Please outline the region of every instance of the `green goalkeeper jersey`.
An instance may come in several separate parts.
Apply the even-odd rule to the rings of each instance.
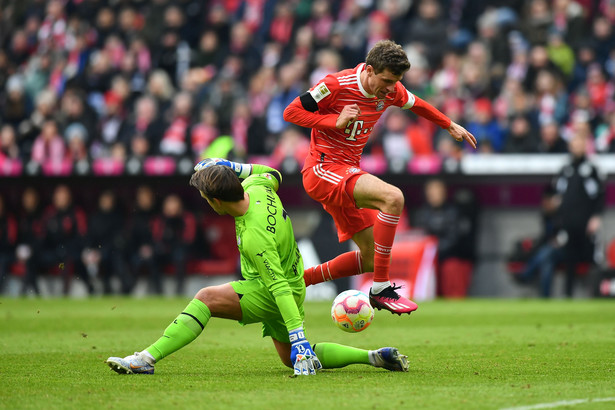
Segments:
[[[242,184],[249,197],[249,208],[245,214],[235,218],[237,242],[241,257],[241,275],[247,280],[260,279],[266,286],[274,297],[289,331],[302,326],[302,320],[291,289],[305,286],[303,278],[303,261],[296,242],[291,221],[277,194],[280,176],[279,172],[269,167],[253,165],[252,175],[245,179]]]

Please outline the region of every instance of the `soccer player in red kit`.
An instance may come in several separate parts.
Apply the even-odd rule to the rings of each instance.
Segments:
[[[426,102],[411,93],[399,82],[411,66],[402,47],[388,39],[375,44],[368,54],[365,63],[327,76],[312,88],[294,100],[284,111],[284,120],[300,126],[312,128],[310,150],[302,171],[304,187],[309,196],[321,203],[334,220],[340,242],[351,239],[358,245],[359,251],[345,253],[328,262],[306,270],[304,276],[307,285],[338,278],[374,271],[374,279],[370,294],[370,301],[375,308],[388,310],[394,313],[412,313],[418,305],[395,292],[397,288],[389,282],[390,255],[398,222],[404,206],[404,196],[400,189],[360,169],[360,160],[363,149],[377,121],[390,105],[410,110],[444,128],[458,141],[465,140],[476,149],[476,140],[473,135]]]

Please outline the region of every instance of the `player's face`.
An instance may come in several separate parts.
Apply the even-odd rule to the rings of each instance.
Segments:
[[[367,66],[367,84],[366,91],[380,99],[384,99],[387,95],[395,90],[396,83],[402,79],[403,75],[399,75],[397,76],[393,74],[387,69],[377,74],[376,74],[372,66]]]
[[[226,215],[226,213],[221,207],[221,206],[220,202],[215,199],[211,199],[206,196],[202,191],[200,191],[200,195],[204,198],[216,213],[220,215]]]

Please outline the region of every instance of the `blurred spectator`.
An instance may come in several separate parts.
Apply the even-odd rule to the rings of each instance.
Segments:
[[[598,63],[604,64],[608,58],[615,42],[615,35],[612,24],[605,16],[597,16],[593,23],[591,40],[595,51],[596,51],[596,58]]]
[[[572,75],[575,63],[575,56],[571,47],[564,42],[564,33],[555,28],[552,28],[549,33],[548,37],[547,50],[549,58],[557,67],[564,74],[565,78],[569,78]]]
[[[280,68],[279,75],[279,81],[278,86],[272,98],[267,111],[267,130],[273,134],[280,134],[287,125],[283,118],[283,111],[302,91],[299,81],[299,77],[300,73],[296,64],[286,64]]]
[[[293,173],[300,170],[307,155],[308,157],[310,141],[297,127],[289,127],[282,132],[280,139],[273,152],[271,157],[274,161],[275,164],[281,164],[283,172]]]
[[[311,15],[307,25],[313,30],[315,45],[318,48],[326,47],[328,44],[329,37],[335,21],[331,11],[331,4],[326,0],[314,0],[311,5]],[[324,76],[319,76],[317,80],[323,77]],[[334,72],[339,71],[337,68]]]
[[[255,39],[252,34],[247,22],[243,21],[239,21],[232,26],[229,47],[230,56],[235,58],[239,62],[239,66],[234,72],[228,73],[246,84],[249,77],[250,72],[260,66],[261,62],[261,53],[254,43]],[[228,58],[224,63],[228,63]]]
[[[566,153],[568,149],[567,145],[560,135],[559,126],[554,120],[548,120],[541,122],[540,131],[540,141],[537,148],[539,153]]]
[[[41,133],[34,142],[32,150],[31,160],[40,164],[47,162],[60,162],[65,159],[66,147],[64,140],[59,133],[57,123],[53,120],[46,120],[42,126]]]
[[[126,253],[133,277],[137,276],[141,270],[146,270],[149,277],[150,287],[150,291],[158,295],[162,294],[162,269],[157,264],[155,252],[155,246],[152,233],[157,210],[153,191],[149,186],[143,185],[137,188],[135,202],[135,209],[131,214],[127,236],[126,249]]]
[[[32,145],[41,132],[43,125],[47,120],[51,120],[54,119],[57,100],[55,95],[53,92],[46,90],[37,95],[35,108],[31,115],[19,125],[18,131],[19,135],[19,144],[22,154],[22,158],[27,159],[31,158]]]
[[[220,41],[220,40],[216,32],[212,30],[207,30],[201,35],[198,47],[193,53],[191,61],[191,65],[195,67],[203,67],[201,68],[210,67],[216,72],[221,67],[225,57],[226,51]]]
[[[9,268],[14,259],[14,251],[17,239],[18,227],[15,217],[9,212],[5,203],[4,197],[0,194],[0,295],[3,293],[5,281],[8,275]]]
[[[615,109],[606,115],[605,121],[598,126],[596,132],[596,149],[601,152],[615,152]]]
[[[172,115],[169,122],[169,126],[165,132],[160,143],[160,152],[164,155],[173,155],[178,156],[186,153],[186,141],[191,117],[192,103],[192,97],[187,92],[183,92],[176,95],[173,100]]]
[[[585,34],[588,28],[586,25],[587,16],[584,15],[584,11],[581,5],[577,2],[573,0],[556,0],[552,2],[553,12],[553,25],[559,32],[563,33],[565,42],[574,49],[577,49]]]
[[[438,66],[447,44],[447,38],[441,34],[447,32],[446,23],[442,16],[441,4],[435,0],[420,0],[418,4],[418,13],[408,24],[402,40],[403,44],[416,43],[420,44],[423,53],[427,58],[430,68],[434,68]]]
[[[183,209],[183,203],[179,196],[172,194],[166,197],[163,202],[161,215],[156,218],[152,230],[154,241],[156,260],[157,265],[162,269],[168,264],[172,264],[176,278],[176,294],[181,296],[184,292],[184,288],[186,271],[186,265],[191,246],[195,240],[196,230],[196,222],[193,214]]]
[[[200,158],[205,150],[220,134],[217,125],[217,116],[215,111],[208,105],[204,105],[200,114],[200,121],[191,128],[190,133],[190,141],[192,152],[194,158]]]
[[[93,158],[102,158],[111,156],[111,149],[117,144],[123,144],[120,132],[125,122],[125,116],[123,110],[121,97],[115,93],[110,91],[105,94],[105,104],[104,113],[101,117],[100,122],[100,129],[99,138],[93,140],[90,146],[90,153]]]
[[[594,249],[596,236],[601,226],[601,216],[604,206],[605,193],[604,188],[604,177],[592,163],[587,160],[587,139],[581,135],[575,135],[570,142],[571,160],[554,179],[554,187],[561,200],[558,213],[562,229],[565,233],[564,252],[563,259],[566,271],[566,283],[565,292],[568,297],[572,297],[577,268],[580,262],[594,262]]]
[[[120,281],[122,294],[126,295],[130,293],[133,281],[126,268],[123,251],[126,245],[124,226],[124,217],[118,205],[115,193],[109,189],[101,193],[98,198],[98,209],[89,217],[87,234],[85,238],[85,246],[81,256],[89,275],[93,277],[97,276],[102,279],[103,287],[103,294],[108,295],[113,293],[111,281],[112,276],[116,276]]]
[[[218,126],[221,133],[228,134],[231,129],[233,109],[237,101],[244,96],[244,91],[241,85],[230,78],[226,76],[222,76],[213,86],[210,91],[209,95],[204,103],[212,107],[216,112],[218,119]]]
[[[536,107],[540,121],[547,121],[554,120],[561,123],[564,119],[566,115],[566,95],[564,91],[562,82],[551,71],[543,70],[537,73],[536,82]]]
[[[504,148],[504,152],[509,153],[532,153],[537,151],[538,139],[533,127],[528,118],[523,115],[516,115],[511,119],[510,124],[509,132],[506,138],[506,142]]]
[[[29,61],[27,66],[24,70],[24,79],[26,94],[31,101],[38,101],[38,96],[43,93],[49,82],[52,64],[52,56],[48,53],[40,53],[33,56]]]
[[[81,259],[81,254],[87,230],[87,218],[82,209],[74,205],[71,192],[66,185],[58,185],[53,192],[52,204],[45,212],[43,220],[44,238],[38,260],[41,269],[51,273],[55,269],[59,269],[63,282],[63,293],[66,297],[70,291],[73,274],[77,275],[85,284],[89,294],[92,294],[94,290],[91,279],[87,273]]]
[[[17,244],[15,253],[16,259],[25,265],[25,272],[22,285],[21,294],[26,295],[30,287],[35,294],[40,295],[40,290],[38,284],[38,271],[41,267],[40,258],[44,236],[43,217],[39,194],[37,190],[31,187],[27,187],[22,193],[21,202],[22,208],[19,216]]]
[[[602,115],[607,108],[612,109],[615,105],[614,99],[615,95],[615,83],[612,78],[607,81],[607,77],[603,68],[599,64],[595,63],[588,67],[586,85],[589,98],[590,107],[595,114]]]
[[[149,77],[147,85],[147,91],[155,100],[157,104],[159,113],[164,116],[171,105],[172,99],[175,91],[172,82],[171,78],[164,70],[154,70]]]
[[[126,120],[120,129],[120,139],[128,148],[129,153],[137,157],[142,158],[148,155],[156,155],[164,129],[164,124],[159,117],[157,106],[155,99],[149,96],[145,96],[137,100],[134,115]]]
[[[474,118],[467,125],[467,130],[475,136],[478,142],[479,147],[485,143],[486,143],[492,147],[494,151],[498,152],[502,150],[504,146],[504,133],[497,121],[493,118],[492,105],[490,101],[486,98],[480,98],[474,102]]]
[[[25,92],[24,76],[19,75],[14,75],[9,77],[6,86],[6,93],[0,101],[0,120],[13,126],[18,126],[22,121],[26,120],[31,110],[31,105]]]
[[[524,15],[521,26],[523,34],[532,46],[539,44],[543,45],[547,43],[549,29],[552,27],[553,21],[552,13],[547,0],[528,0],[526,4]]]
[[[283,46],[289,44],[295,25],[293,12],[294,5],[286,2],[278,2],[275,6],[274,15],[268,30],[268,40],[279,44]]]
[[[61,106],[60,119],[64,127],[66,127],[70,124],[77,123],[81,124],[87,132],[87,135],[91,138],[96,135],[98,118],[93,109],[84,101],[83,97],[76,92],[71,91],[67,91],[63,96],[61,100]]]
[[[425,186],[425,194],[426,204],[417,211],[414,225],[424,230],[426,234],[435,236],[438,240],[437,291],[438,296],[449,297],[465,297],[469,287],[473,268],[473,264],[466,253],[461,252],[464,239],[463,234],[471,229],[471,221],[464,216],[455,204],[447,200],[447,189],[443,181],[438,179],[432,179]]]
[[[565,234],[559,232],[561,227],[557,212],[559,204],[559,200],[552,186],[547,186],[543,192],[541,202],[541,211],[542,231],[540,236],[533,241],[531,256],[522,271],[517,278],[523,283],[528,283],[539,273],[540,293],[542,297],[550,297],[551,293],[552,281],[556,265],[561,262],[563,255],[563,249]]]
[[[88,133],[86,128],[80,123],[75,123],[69,125],[66,129],[64,135],[67,147],[66,158],[74,164],[82,164],[82,166],[88,167],[89,162],[88,143]]]
[[[390,161],[402,164],[407,164],[413,154],[409,135],[406,131],[410,121],[408,116],[400,110],[392,110],[385,114],[385,123],[384,132],[382,136],[382,142],[385,155]]]
[[[7,124],[0,128],[0,160],[5,159],[11,159],[15,160],[20,158],[20,150],[17,144],[17,139],[15,130],[12,126]]]
[[[338,30],[342,33],[343,43],[345,47],[346,60],[349,62],[348,66],[355,66],[362,61],[365,57],[367,49],[366,42],[368,22],[367,17],[368,4],[352,1],[342,2],[342,6],[339,12],[339,27],[334,27],[334,31]]]
[[[111,35],[115,30],[115,15],[112,9],[108,7],[102,7],[98,12],[96,16],[95,26],[96,34],[96,44],[97,48],[101,48],[105,44],[107,37]]]

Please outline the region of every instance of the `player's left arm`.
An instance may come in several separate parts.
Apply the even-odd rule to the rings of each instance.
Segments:
[[[399,104],[403,109],[408,109],[414,113],[434,123],[444,129],[446,129],[455,140],[460,141],[466,140],[476,150],[477,143],[476,138],[468,131],[463,127],[453,121],[435,107],[419,97],[414,95],[399,83],[397,87],[398,93],[401,97]]]
[[[264,227],[254,227],[248,228],[244,234],[243,246],[242,251],[245,257],[249,258],[258,271],[260,278],[274,297],[289,331],[302,326],[302,320],[285,272],[282,269],[280,258],[275,240],[275,233],[269,231]]]
[[[233,170],[240,179],[245,179],[252,175],[265,174],[269,174],[275,178],[272,186],[276,192],[282,181],[282,174],[277,170],[268,166],[260,164],[252,164],[240,163],[221,158],[205,158],[195,165],[194,170],[197,171],[215,165],[221,165],[229,167]]]
[[[305,336],[302,319],[290,285],[281,264],[273,232],[260,228],[252,228],[244,234],[244,244],[242,253],[251,260],[258,271],[261,279],[274,297],[289,334],[289,340],[291,347],[291,353],[290,358],[293,365],[295,375],[314,375],[322,366],[319,360]],[[246,240],[246,233],[250,235],[250,241]],[[300,286],[304,286],[303,281]]]

